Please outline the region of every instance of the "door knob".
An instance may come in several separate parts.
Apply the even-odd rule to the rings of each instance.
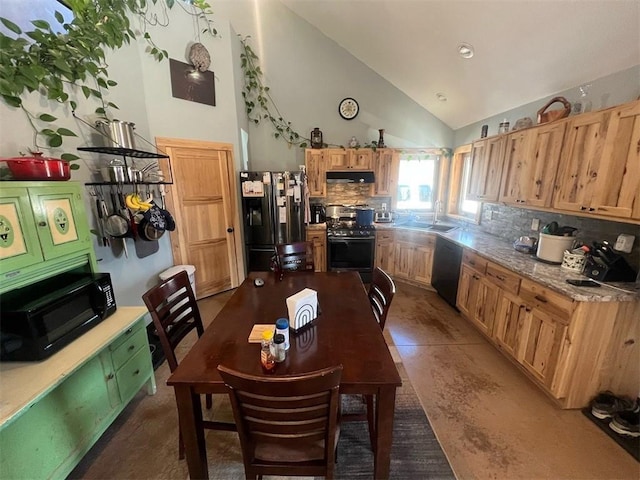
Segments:
[[[235,230],[231,227],[229,227],[228,229],[227,227],[227,232],[230,233],[231,233]]]

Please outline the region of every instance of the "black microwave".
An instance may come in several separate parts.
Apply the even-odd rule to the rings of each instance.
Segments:
[[[89,273],[67,272],[16,290],[0,295],[0,361],[35,361],[47,358],[73,341],[116,311],[116,304],[109,273]]]

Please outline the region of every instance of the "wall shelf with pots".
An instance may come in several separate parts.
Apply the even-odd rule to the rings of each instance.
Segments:
[[[141,172],[135,168],[134,162],[128,162],[126,158],[133,159],[152,159],[150,160],[162,159],[166,162],[170,162],[170,157],[166,154],[150,152],[131,148],[108,146],[97,146],[95,147],[78,147],[78,151],[83,151],[111,155],[117,155],[122,157],[121,172],[109,175],[103,173],[104,181],[91,182],[84,184],[88,186],[113,185],[170,185],[174,183],[169,179],[165,179],[161,177],[158,179],[145,179],[144,173],[146,169],[144,167]],[[164,171],[171,172],[170,163],[167,167]],[[156,165],[159,162],[152,162]],[[135,174],[141,175],[138,178]],[[150,163],[147,168],[152,165]],[[112,163],[118,161],[114,160]]]
[[[138,158],[169,158],[168,155],[144,151],[129,148],[113,147],[78,147],[77,150],[81,151],[85,151],[97,153],[101,153],[115,155],[120,155],[125,157]]]

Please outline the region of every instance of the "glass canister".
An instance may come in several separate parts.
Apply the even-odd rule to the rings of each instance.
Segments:
[[[280,334],[284,335],[285,341],[285,350],[288,350],[290,348],[289,335],[289,324],[288,319],[284,318],[278,318],[275,324],[275,334]]]
[[[262,367],[265,371],[270,372],[275,368],[275,358],[273,341],[273,337],[274,333],[271,329],[263,332],[261,342],[261,348],[260,359]]]
[[[286,356],[285,343],[284,335],[280,334],[276,334],[273,338],[274,351],[275,363],[279,363],[285,360]]]

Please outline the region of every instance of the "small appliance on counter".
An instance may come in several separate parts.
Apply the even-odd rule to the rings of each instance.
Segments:
[[[614,252],[611,246],[606,240],[602,242],[594,242],[593,247],[587,256],[583,273],[590,278],[601,281],[609,281],[632,282],[636,280],[637,273],[622,256]]]
[[[318,224],[326,222],[326,210],[323,204],[312,204],[310,207],[311,217],[310,224]]]
[[[389,211],[376,211],[375,214],[374,219],[375,223],[390,223],[393,221],[393,217],[391,212]]]
[[[538,244],[536,254],[536,258],[543,262],[560,265],[562,263],[564,252],[572,249],[575,241],[575,236],[576,228],[568,226],[564,226],[560,227],[555,221],[548,224],[543,227],[539,236]]]

